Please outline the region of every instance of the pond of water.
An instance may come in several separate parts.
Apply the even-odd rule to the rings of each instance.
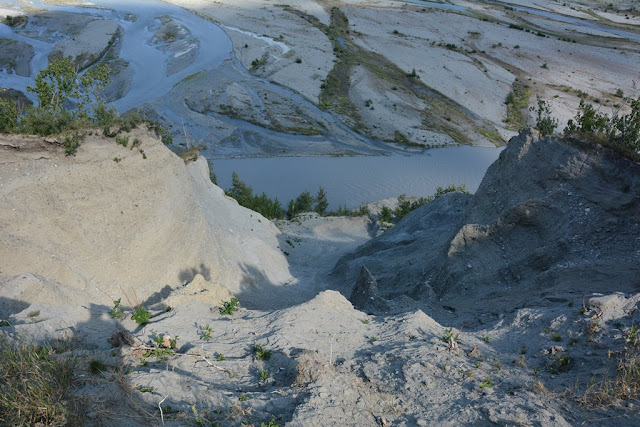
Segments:
[[[331,210],[343,205],[353,209],[363,204],[402,194],[413,196],[428,196],[433,194],[438,186],[457,185],[465,184],[468,191],[475,192],[489,166],[496,160],[502,148],[495,148],[462,146],[429,150],[423,154],[408,156],[397,155],[372,157],[301,157],[234,159],[218,159],[212,161],[219,185],[225,189],[231,187],[231,174],[235,171],[243,181],[252,186],[255,193],[265,193],[272,198],[277,197],[284,206],[304,190],[315,194],[321,186],[326,190]]]

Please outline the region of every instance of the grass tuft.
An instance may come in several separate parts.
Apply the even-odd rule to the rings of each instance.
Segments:
[[[81,424],[81,417],[72,394],[76,362],[74,358],[56,355],[51,348],[20,342],[9,342],[6,338],[0,337],[0,407],[0,425],[68,425]]]

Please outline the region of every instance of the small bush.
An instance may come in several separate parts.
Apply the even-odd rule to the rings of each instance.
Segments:
[[[389,207],[385,206],[384,205],[381,209],[378,219],[379,221],[384,223],[385,222],[389,223],[392,222],[393,218],[393,212]]]
[[[129,143],[129,137],[127,136],[117,136],[116,138],[116,142],[118,145],[122,145],[123,147],[127,147]]]
[[[552,135],[555,131],[558,124],[558,120],[551,115],[550,109],[547,103],[543,99],[538,96],[537,99],[537,107],[531,107],[531,111],[534,111],[536,114],[536,124],[535,128],[539,131],[541,136],[545,136]]]
[[[140,305],[135,308],[132,316],[132,320],[134,320],[137,324],[141,326],[147,323],[148,323],[151,318],[151,314],[144,306]]]
[[[257,360],[269,360],[271,357],[271,352],[264,349],[264,347],[258,344],[255,344],[252,349],[254,354],[254,358]]]
[[[229,301],[223,302],[223,307],[220,308],[219,311],[221,315],[232,315],[236,312],[239,307],[239,301],[237,298],[233,297]]]
[[[118,298],[120,299],[114,301],[114,306],[110,311],[111,316],[116,319],[120,319],[124,317],[124,309],[121,305],[121,298]]]
[[[211,339],[213,330],[209,324],[208,324],[201,328],[200,335],[200,339],[205,340],[207,341]]]
[[[14,102],[6,99],[0,98],[0,133],[9,133],[14,131],[17,126],[18,122],[18,111]]]

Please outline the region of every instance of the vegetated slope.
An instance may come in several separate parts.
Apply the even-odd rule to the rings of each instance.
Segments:
[[[206,162],[203,158],[187,165],[144,130],[135,130],[129,138],[142,141],[138,149],[125,148],[111,139],[89,134],[75,156],[65,157],[63,148],[36,137],[2,136],[0,142],[0,278],[2,295],[7,298],[32,302],[45,297],[47,304],[56,304],[44,290],[59,289],[58,304],[111,303],[111,299],[128,296],[141,304],[151,297],[154,302],[167,295],[169,289],[183,285],[199,273],[208,281],[222,285],[234,293],[249,290],[243,301],[250,304],[252,286],[262,281],[277,285],[290,279],[286,259],[278,248],[278,229],[258,214],[241,207],[210,182]],[[31,281],[22,280],[19,287],[7,285],[8,281],[25,273],[34,273]]]
[[[490,167],[475,195],[450,194],[415,211],[390,231],[364,245],[355,252],[339,261],[333,273],[336,286],[348,296],[363,264],[368,268],[377,282],[377,296],[387,299],[399,298],[404,305],[429,304],[436,314],[440,306],[459,314],[466,311],[502,313],[526,306],[546,305],[550,302],[579,302],[584,292],[637,292],[640,288],[639,242],[640,238],[640,166],[604,148],[555,138],[535,139],[528,130],[511,140],[496,162]]]

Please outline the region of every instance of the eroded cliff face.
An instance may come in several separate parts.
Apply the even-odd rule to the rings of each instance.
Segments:
[[[526,306],[534,306],[579,298],[585,292],[638,292],[640,284],[640,166],[606,149],[554,138],[535,139],[528,130],[513,139],[489,170],[475,195],[449,194],[415,211],[384,235],[367,243],[337,264],[333,274],[335,286],[348,295],[362,265],[366,265],[378,282],[378,297],[392,299],[400,297],[404,304],[413,305],[406,295],[421,304],[431,305],[436,312],[438,307],[447,306],[449,311],[503,312]]]
[[[241,207],[210,182],[206,160],[202,158],[187,165],[147,132],[139,129],[131,132],[129,145],[137,138],[142,142],[134,149],[122,147],[113,140],[94,135],[88,135],[75,156],[65,157],[64,148],[36,137],[0,136],[0,260],[0,287],[3,297],[31,302],[44,298],[43,303],[84,304],[88,302],[110,304],[112,299],[127,296],[140,302],[162,299],[170,290],[189,282],[199,273],[208,281],[225,287],[234,294],[242,293],[248,305],[262,283],[277,285],[290,280],[287,261],[278,248],[278,229],[260,215]]]

